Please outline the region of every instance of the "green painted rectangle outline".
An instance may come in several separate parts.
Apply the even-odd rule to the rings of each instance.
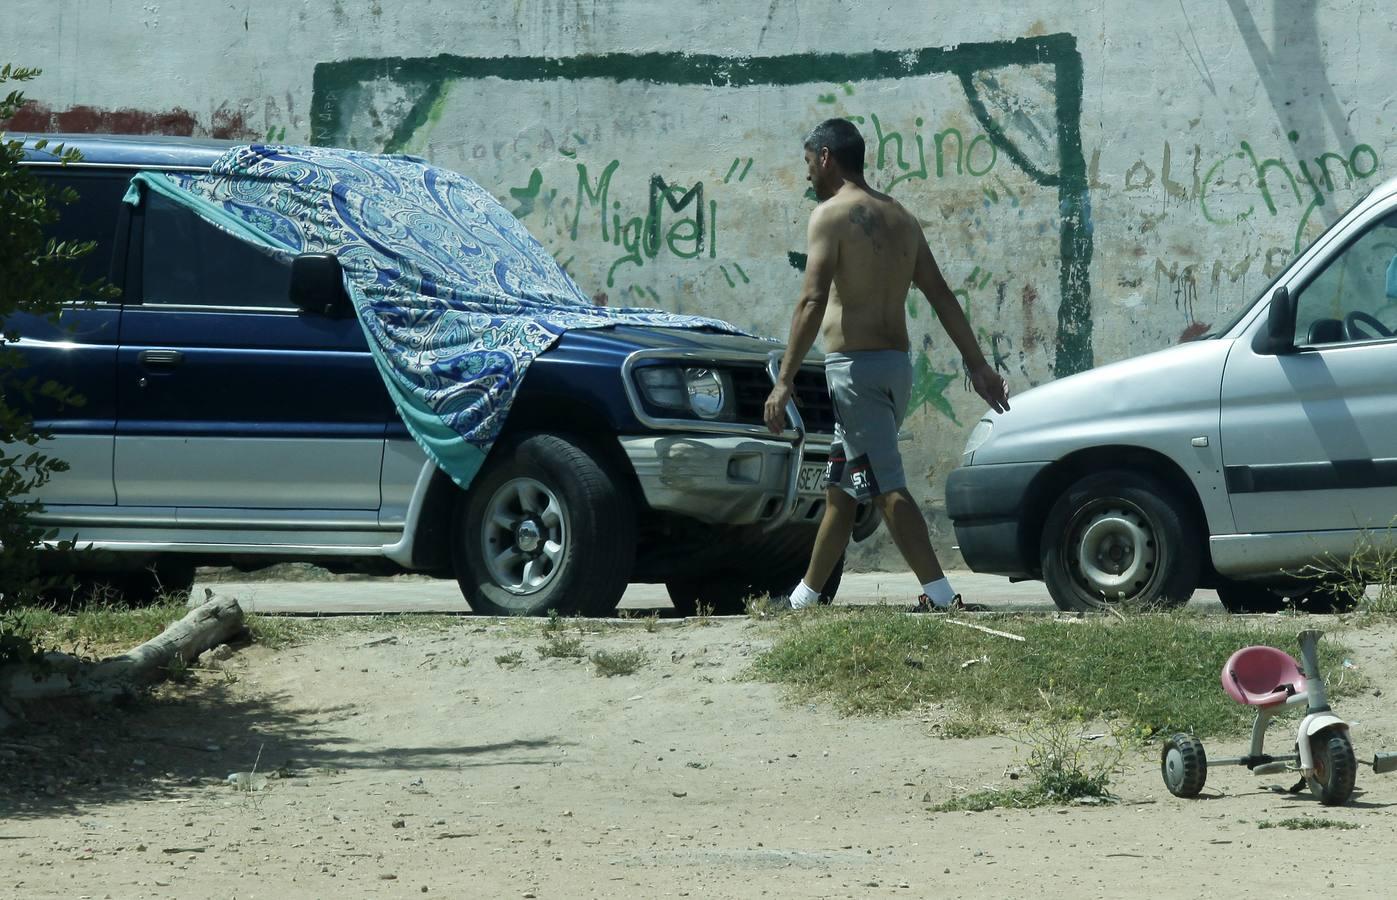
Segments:
[[[447,81],[494,78],[509,81],[604,79],[617,82],[636,81],[660,85],[737,87],[843,83],[945,74],[958,76],[976,119],[994,144],[1038,184],[1058,187],[1060,212],[1060,292],[1054,373],[1058,378],[1093,367],[1090,277],[1093,243],[1089,192],[1080,129],[1083,83],[1082,61],[1073,34],[1060,33],[1012,40],[903,51],[876,50],[859,53],[808,53],[761,57],[735,57],[675,52],[617,53],[558,58],[536,57],[466,57],[460,56],[360,58],[317,64],[314,71],[311,110],[311,142],[322,147],[332,142],[343,126],[337,101],[341,93],[381,79],[421,84],[427,87],[383,149],[395,153],[422,126]],[[1059,172],[1039,170],[992,119],[973,82],[975,72],[1004,66],[1041,64],[1054,66]]]

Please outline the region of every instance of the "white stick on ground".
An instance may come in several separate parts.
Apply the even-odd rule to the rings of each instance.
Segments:
[[[948,623],[970,628],[992,635],[1017,641],[1025,642],[1026,638],[1022,636],[989,628],[985,626],[956,619],[948,618],[944,620]]]

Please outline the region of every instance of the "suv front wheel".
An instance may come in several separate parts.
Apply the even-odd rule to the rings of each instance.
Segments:
[[[530,434],[495,448],[487,465],[460,500],[453,524],[451,543],[453,568],[463,594],[476,613],[496,615],[542,615],[548,612],[609,614],[619,601],[629,581],[635,554],[635,513],[624,488],[599,457],[572,439],[550,434]]]

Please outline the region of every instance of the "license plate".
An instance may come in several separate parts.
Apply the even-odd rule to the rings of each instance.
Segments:
[[[806,463],[801,465],[798,480],[798,492],[803,494],[810,493],[822,493],[825,468],[825,463]]]

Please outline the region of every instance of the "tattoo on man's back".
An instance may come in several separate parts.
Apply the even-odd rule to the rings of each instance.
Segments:
[[[850,213],[850,221],[861,228],[867,237],[872,238],[879,229],[880,224],[878,218],[865,207],[859,205],[853,207]]]

